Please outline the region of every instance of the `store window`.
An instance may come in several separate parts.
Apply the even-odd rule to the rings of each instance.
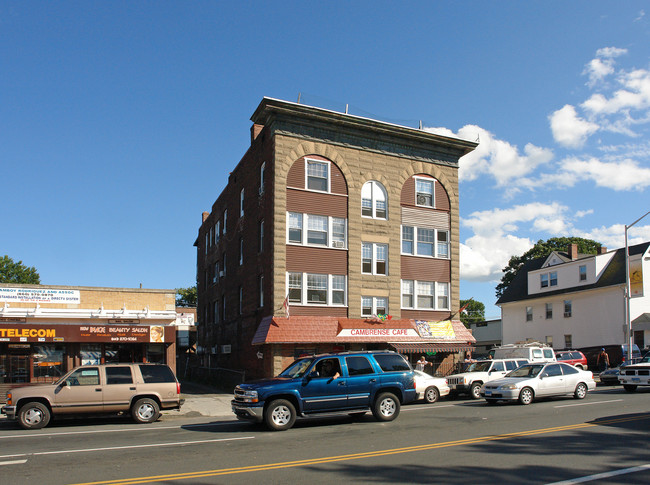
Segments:
[[[80,349],[81,365],[98,365],[101,363],[101,359],[102,353],[101,344],[82,344]]]
[[[64,369],[63,365],[64,359],[64,344],[44,344],[42,345],[34,346],[33,359],[33,377],[36,382],[51,382],[61,377],[64,373]]]
[[[165,363],[164,358],[164,344],[147,344],[147,351],[146,358],[147,362],[152,363]]]

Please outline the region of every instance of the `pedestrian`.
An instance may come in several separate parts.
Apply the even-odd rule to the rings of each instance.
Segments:
[[[601,351],[598,356],[597,361],[597,367],[600,372],[602,372],[608,369],[610,365],[610,363],[608,355],[604,348],[602,348]]]
[[[431,365],[431,363],[427,361],[426,360],[424,355],[422,355],[420,359],[416,363],[416,370],[421,371],[423,372],[425,368],[426,365]]]

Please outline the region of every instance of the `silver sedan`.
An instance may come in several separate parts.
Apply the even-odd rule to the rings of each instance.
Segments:
[[[572,395],[577,399],[582,399],[586,397],[588,391],[593,391],[596,387],[592,372],[578,369],[568,364],[553,362],[548,363],[536,363],[526,364],[514,370],[502,378],[484,384],[480,391],[480,395],[485,398],[488,404],[493,404],[500,400],[513,400],[525,405],[530,404],[536,398],[568,395]]]

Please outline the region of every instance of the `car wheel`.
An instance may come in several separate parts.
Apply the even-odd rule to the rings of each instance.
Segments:
[[[471,398],[476,400],[481,398],[480,394],[480,390],[482,385],[481,383],[473,383],[470,388],[470,396]]]
[[[528,405],[532,402],[534,398],[534,394],[532,389],[528,387],[526,387],[521,390],[518,400],[520,404],[524,405]]]
[[[397,397],[391,393],[387,392],[385,393],[381,393],[376,399],[373,406],[372,411],[375,418],[380,421],[392,421],[399,415],[400,409],[400,403]]]
[[[437,388],[433,386],[429,386],[425,391],[424,394],[424,398],[427,403],[435,403],[439,398],[439,392]]]
[[[625,385],[623,386],[625,390],[625,391],[630,392],[634,392],[637,388],[637,386],[635,385]]]
[[[160,417],[160,409],[158,404],[155,400],[148,398],[142,398],[135,402],[135,403],[132,407],[131,414],[134,421],[141,424],[154,422]]]
[[[588,391],[587,386],[583,383],[579,383],[576,387],[574,393],[574,397],[577,399],[584,399],[586,396]]]
[[[493,405],[497,404],[498,400],[496,399],[486,399],[486,403],[489,405],[493,406]]]
[[[24,429],[39,429],[47,426],[50,420],[51,414],[47,406],[38,402],[29,402],[21,407],[18,416],[19,425]]]
[[[296,418],[296,411],[294,405],[289,401],[281,399],[270,402],[264,412],[264,417],[266,425],[271,429],[277,431],[283,431],[289,429],[294,425]]]

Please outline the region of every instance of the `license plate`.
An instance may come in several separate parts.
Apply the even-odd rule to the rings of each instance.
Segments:
[[[640,378],[636,377],[635,377],[630,380],[633,382],[640,382]]]
[[[486,396],[490,396],[491,395],[491,391],[487,390],[486,389],[485,394]]]

